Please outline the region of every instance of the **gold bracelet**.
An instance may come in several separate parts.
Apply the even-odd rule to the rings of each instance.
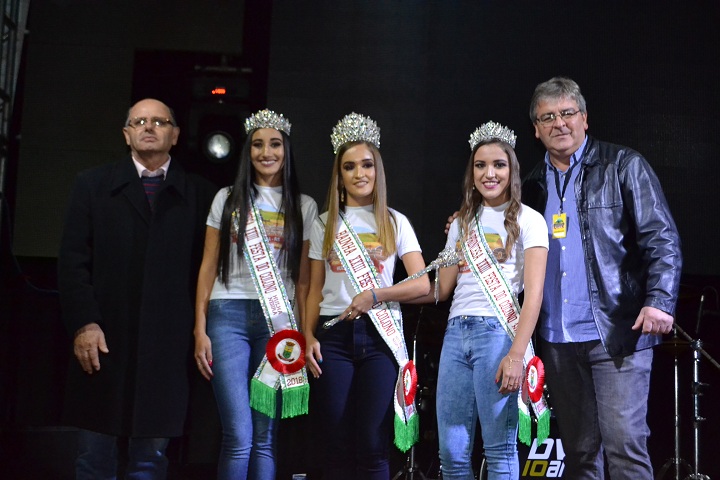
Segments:
[[[507,357],[510,363],[510,365],[511,367],[513,362],[514,363],[522,362],[522,360],[517,360],[513,359],[508,355],[507,354],[506,359]]]

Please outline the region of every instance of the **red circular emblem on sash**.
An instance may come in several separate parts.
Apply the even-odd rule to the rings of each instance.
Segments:
[[[541,360],[538,356],[534,356],[527,365],[526,384],[528,395],[532,402],[538,402],[542,397],[545,377],[544,366]]]
[[[403,395],[404,395],[405,405],[411,405],[414,401],[417,389],[417,374],[415,366],[412,360],[409,360],[403,368],[402,373]]]
[[[298,331],[290,329],[286,329],[276,333],[271,337],[266,346],[266,357],[273,368],[277,371],[283,374],[288,374],[293,373],[301,369],[305,366],[305,340],[302,334]]]

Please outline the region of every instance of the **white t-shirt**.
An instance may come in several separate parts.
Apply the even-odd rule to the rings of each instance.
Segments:
[[[542,215],[529,207],[523,204],[518,217],[520,235],[513,247],[512,254],[505,262],[499,264],[512,289],[516,295],[524,289],[524,250],[533,247],[542,247],[547,249],[549,242],[547,225]],[[466,264],[459,269],[450,312],[450,318],[462,315],[475,316],[492,316],[496,315],[482,288]],[[480,218],[486,241],[492,250],[500,249],[504,251],[507,234],[504,225],[504,212],[510,202],[497,207],[483,207]],[[459,252],[464,261],[464,256],[459,245],[459,220],[455,219],[451,225],[445,247],[457,246]],[[471,222],[470,228],[476,228],[475,223]]]
[[[270,243],[273,248],[274,256],[279,268],[284,271],[282,260],[281,249],[283,242],[284,215],[279,210],[282,199],[282,187],[266,187],[254,185],[258,192],[255,202],[262,218],[264,227]],[[240,259],[237,254],[231,254],[231,266],[228,277],[229,285],[226,287],[217,276],[209,299],[258,299],[257,293],[248,269],[244,256]],[[301,209],[303,220],[303,241],[309,239],[312,226],[317,217],[317,204],[311,197],[303,194],[301,198]],[[220,190],[214,198],[206,224],[219,230],[221,226],[221,218],[230,187],[225,187]],[[283,280],[289,299],[294,299],[294,285],[288,271]],[[234,235],[230,249],[232,253],[237,252],[237,239]]]
[[[346,207],[345,215],[355,232],[363,243],[376,268],[382,286],[387,287],[393,285],[393,276],[397,258],[411,252],[421,252],[415,233],[408,219],[402,214],[393,209],[389,209],[395,220],[396,244],[397,253],[387,258],[378,238],[373,205],[361,207]],[[333,248],[330,252],[329,258],[324,258],[322,254],[325,226],[327,219],[327,211],[314,223],[310,241],[309,259],[325,261],[325,281],[322,292],[323,299],[320,305],[320,315],[336,316],[341,313],[351,302],[356,293]]]

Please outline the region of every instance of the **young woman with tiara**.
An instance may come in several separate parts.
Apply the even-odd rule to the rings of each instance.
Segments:
[[[308,255],[310,230],[317,215],[316,202],[299,191],[290,139],[291,123],[282,115],[266,109],[251,116],[245,122],[247,137],[241,153],[239,169],[233,186],[221,189],[215,198],[208,217],[204,252],[197,289],[195,336],[195,358],[201,374],[212,383],[222,426],[222,440],[218,469],[218,479],[242,479],[275,480],[275,438],[278,417],[288,417],[307,412],[308,392],[307,376],[304,366],[304,340],[298,331],[293,302],[297,299],[297,310],[302,313],[309,283],[309,264]]]
[[[474,131],[470,138],[471,154],[464,177],[462,206],[448,233],[446,249],[456,249],[463,262],[458,265],[442,268],[439,272],[439,300],[446,300],[453,294],[439,365],[436,400],[442,479],[474,480],[471,460],[476,423],[479,418],[489,479],[519,479],[517,445],[519,408],[527,420],[524,434],[529,441],[529,416],[518,396],[525,382],[525,363],[535,369],[530,340],[540,312],[548,247],[548,230],[542,215],[521,203],[521,186],[519,166],[514,150],[516,137],[512,130],[489,121]],[[549,415],[540,389],[533,393],[533,409],[545,426]],[[524,302],[521,311],[515,297],[524,289]]]
[[[421,250],[411,225],[404,215],[388,207],[383,161],[379,151],[380,133],[376,123],[368,117],[354,113],[343,118],[333,130],[331,137],[335,157],[327,199],[327,209],[314,224],[311,236],[310,259],[310,286],[302,328],[306,337],[306,362],[313,377],[312,414],[321,426],[320,445],[324,454],[324,480],[388,480],[390,439],[395,424],[395,443],[405,451],[417,437],[418,424],[411,391],[406,391],[400,382],[400,395],[395,395],[399,373],[411,369],[403,337],[402,320],[397,302],[409,300],[428,293],[430,286],[426,276],[397,285],[392,284],[396,258],[401,258],[408,273],[412,274],[425,268]]]

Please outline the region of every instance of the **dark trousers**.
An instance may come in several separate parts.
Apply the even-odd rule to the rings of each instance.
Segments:
[[[324,480],[387,480],[389,476],[389,456],[390,442],[393,430],[393,395],[399,368],[392,354],[366,314],[353,321],[343,321],[327,330],[320,326],[317,335],[320,345],[323,362],[319,365],[323,373],[311,386],[311,415],[319,426],[321,447],[325,453],[324,464]],[[333,317],[321,317],[320,324]]]
[[[565,467],[564,477],[581,480],[596,480],[605,478],[604,474],[603,453],[607,457],[610,477],[614,480],[653,480],[653,471],[647,447],[647,439],[650,433],[646,418],[653,353],[652,349],[644,349],[624,357],[609,357],[599,340],[586,342],[566,343],[553,343],[540,339],[547,383],[565,453]]]
[[[118,465],[117,456],[118,450],[117,445],[118,437],[80,429],[78,433],[78,454],[76,460],[76,480],[115,480],[117,476]],[[165,450],[169,442],[169,438],[128,438],[128,459],[125,478],[129,480],[164,480],[167,474],[168,460],[165,455]]]

